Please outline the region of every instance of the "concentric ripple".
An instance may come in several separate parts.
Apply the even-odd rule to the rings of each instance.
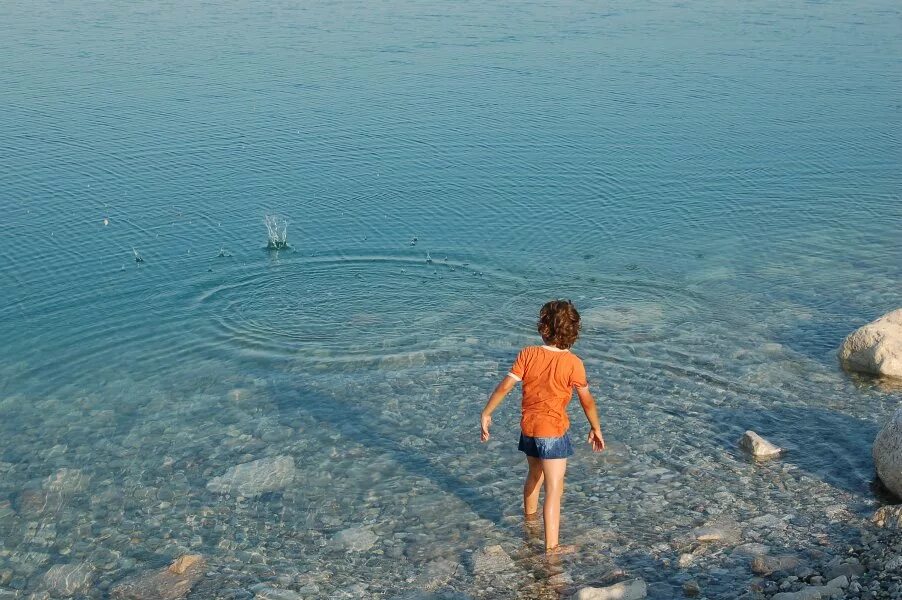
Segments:
[[[384,360],[387,356],[432,354],[449,348],[448,338],[470,335],[479,328],[480,315],[473,310],[478,298],[495,294],[514,285],[518,279],[511,274],[441,257],[431,261],[388,255],[309,257],[293,256],[266,264],[247,267],[243,273],[230,274],[227,282],[205,291],[197,299],[197,305],[210,312],[215,328],[213,335],[217,343],[241,353],[330,363],[348,361]]]

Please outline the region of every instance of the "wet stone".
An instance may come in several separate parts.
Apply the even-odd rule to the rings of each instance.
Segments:
[[[265,587],[255,590],[254,600],[302,600],[302,596],[296,592],[284,589],[268,587]]]
[[[473,571],[475,575],[488,575],[500,573],[513,569],[514,565],[513,561],[504,549],[499,545],[490,545],[476,552],[473,558]]]
[[[293,457],[283,455],[265,458],[237,465],[229,469],[221,476],[211,479],[207,485],[207,489],[215,493],[247,497],[253,497],[268,492],[282,490],[294,482],[297,472]]]
[[[420,572],[416,580],[417,585],[423,589],[430,591],[436,590],[449,582],[461,566],[458,562],[451,560],[442,558],[429,562]]]
[[[52,566],[43,577],[40,588],[48,592],[52,595],[63,596],[70,596],[86,592],[91,588],[95,575],[95,569],[92,565],[85,563],[75,563],[73,564],[61,564]]]
[[[78,469],[66,468],[62,468],[55,473],[47,477],[42,484],[43,489],[52,492],[58,492],[68,494],[76,493],[86,491],[91,478]]]
[[[635,579],[624,582],[621,582],[613,585],[600,588],[590,587],[581,588],[573,597],[577,600],[640,600],[646,597],[647,593],[647,587],[644,581],[640,579]]]
[[[797,557],[792,555],[772,556],[763,555],[754,557],[751,564],[751,570],[755,573],[761,575],[766,575],[774,572],[785,571],[790,571],[800,566],[800,561]]]
[[[181,558],[162,570],[139,573],[114,586],[110,595],[114,600],[180,600],[186,597],[193,587],[204,576],[205,562],[199,555],[190,555]]]
[[[741,536],[741,530],[737,523],[728,521],[710,523],[694,529],[689,534],[691,538],[700,542],[730,544],[737,543]]]
[[[337,546],[353,552],[363,552],[372,548],[379,539],[368,527],[356,527],[340,531],[332,537],[332,542]]]
[[[902,505],[883,506],[876,511],[871,520],[879,527],[889,529],[902,529]]]

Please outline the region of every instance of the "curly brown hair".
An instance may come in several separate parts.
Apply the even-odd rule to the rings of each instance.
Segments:
[[[563,349],[569,349],[578,338],[580,326],[580,315],[570,300],[552,300],[543,305],[539,313],[537,328],[545,343]]]

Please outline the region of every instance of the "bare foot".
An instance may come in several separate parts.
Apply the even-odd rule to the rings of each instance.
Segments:
[[[569,544],[565,545],[560,545],[553,547],[545,549],[545,555],[559,555],[575,553],[578,549],[576,545]]]

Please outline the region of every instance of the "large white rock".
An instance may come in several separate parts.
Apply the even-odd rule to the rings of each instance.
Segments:
[[[739,446],[744,450],[757,458],[769,458],[777,456],[782,452],[782,449],[763,438],[753,431],[748,430],[744,433],[739,442]]]
[[[872,453],[878,476],[885,486],[897,496],[902,497],[902,408],[898,408],[889,421],[878,434],[874,443]]]
[[[856,330],[845,339],[839,351],[839,359],[843,367],[848,370],[892,377],[902,378],[902,308],[888,313]]]
[[[634,579],[601,588],[589,587],[582,588],[573,596],[577,600],[640,600],[646,597],[647,593],[647,588],[645,582],[640,579]]]
[[[269,457],[238,465],[229,469],[221,476],[211,479],[206,486],[211,492],[247,497],[253,497],[266,492],[281,490],[293,483],[297,472],[293,458],[289,456],[281,456]]]

